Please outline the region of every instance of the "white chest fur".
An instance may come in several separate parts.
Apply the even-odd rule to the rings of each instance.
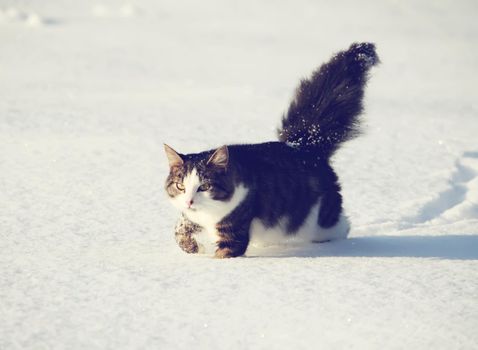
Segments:
[[[241,184],[235,188],[233,196],[227,201],[218,201],[210,199],[209,201],[203,203],[200,209],[194,210],[187,210],[184,213],[188,219],[204,228],[203,230],[194,235],[194,236],[201,248],[202,252],[207,253],[213,253],[216,248],[216,243],[219,238],[216,226],[221,220],[229,214],[244,200],[247,195],[248,190]]]
[[[241,184],[236,187],[232,197],[227,201],[221,201],[212,199],[208,194],[204,195],[208,198],[201,200],[195,208],[184,211],[184,214],[192,221],[209,231],[215,228],[216,224],[229,214],[247,197],[248,190]]]
[[[197,242],[205,246],[209,245],[208,243],[215,245],[218,239],[216,225],[218,223],[235,209],[247,196],[248,190],[243,184],[237,185],[231,198],[226,201],[214,200],[208,191],[197,191],[201,185],[201,181],[195,168],[183,179],[184,192],[172,199],[173,205],[179,209],[191,221],[203,227],[202,231],[196,235]],[[191,207],[188,206],[189,201],[193,203]]]

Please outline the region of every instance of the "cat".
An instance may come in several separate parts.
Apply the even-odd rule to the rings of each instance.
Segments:
[[[228,258],[241,256],[245,253],[251,240],[279,236],[286,240],[320,242],[347,237],[350,227],[348,220],[343,212],[341,189],[337,176],[330,164],[330,158],[342,143],[360,134],[358,117],[363,110],[362,101],[370,67],[380,63],[373,43],[354,43],[346,50],[338,53],[312,73],[311,77],[301,81],[287,112],[282,119],[282,126],[278,131],[278,141],[255,144],[242,144],[225,146],[195,154],[180,154],[168,145],[164,145],[170,169],[165,185],[166,192],[174,206],[182,213],[175,229],[175,237],[180,248],[188,253],[204,252],[207,240],[213,243],[215,258]]]

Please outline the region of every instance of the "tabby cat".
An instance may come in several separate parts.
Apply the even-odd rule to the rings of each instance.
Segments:
[[[348,49],[333,56],[330,61],[314,71],[309,79],[302,80],[278,131],[278,141],[255,144],[227,145],[216,149],[193,154],[180,154],[165,144],[165,151],[171,168],[164,187],[172,203],[182,213],[175,229],[176,241],[186,253],[197,253],[212,248],[216,258],[227,258],[240,256],[245,253],[251,240],[271,241],[277,239],[288,241],[318,242],[347,237],[349,230],[349,223],[342,210],[342,198],[338,178],[330,164],[330,158],[342,143],[358,135],[358,117],[363,109],[362,102],[369,69],[379,62],[373,43],[354,43]]]

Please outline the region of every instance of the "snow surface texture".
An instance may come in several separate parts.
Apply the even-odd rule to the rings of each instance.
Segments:
[[[138,1],[133,4],[114,1],[0,1],[0,294],[0,349],[17,349],[470,349],[478,347],[478,118],[477,96],[478,28],[476,1],[370,1],[212,2]],[[351,239],[333,243],[252,250],[247,257],[223,261],[183,254],[175,244],[172,230],[178,215],[165,198],[162,188],[168,167],[161,143],[165,142],[185,153],[230,143],[270,141],[299,79],[353,41],[375,41],[383,64],[373,70],[366,96],[365,134],[339,151],[333,161],[342,181],[346,209],[352,223]]]

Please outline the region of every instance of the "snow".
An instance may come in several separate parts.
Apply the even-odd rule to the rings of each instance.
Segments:
[[[1,0],[0,13],[0,349],[271,349],[351,348],[368,349],[470,349],[478,347],[478,114],[476,83],[478,59],[476,1],[423,1],[253,2],[185,2],[144,0],[127,3],[112,1],[73,1]],[[302,247],[294,245],[252,249],[245,258],[221,260],[183,254],[177,247],[172,232],[178,214],[166,200],[162,185],[168,168],[162,142],[182,152],[194,152],[234,142],[259,142],[275,139],[275,130],[299,80],[353,41],[375,41],[382,64],[373,69],[366,96],[363,135],[340,150],[333,161],[343,183],[344,203],[353,227],[348,240]]]

